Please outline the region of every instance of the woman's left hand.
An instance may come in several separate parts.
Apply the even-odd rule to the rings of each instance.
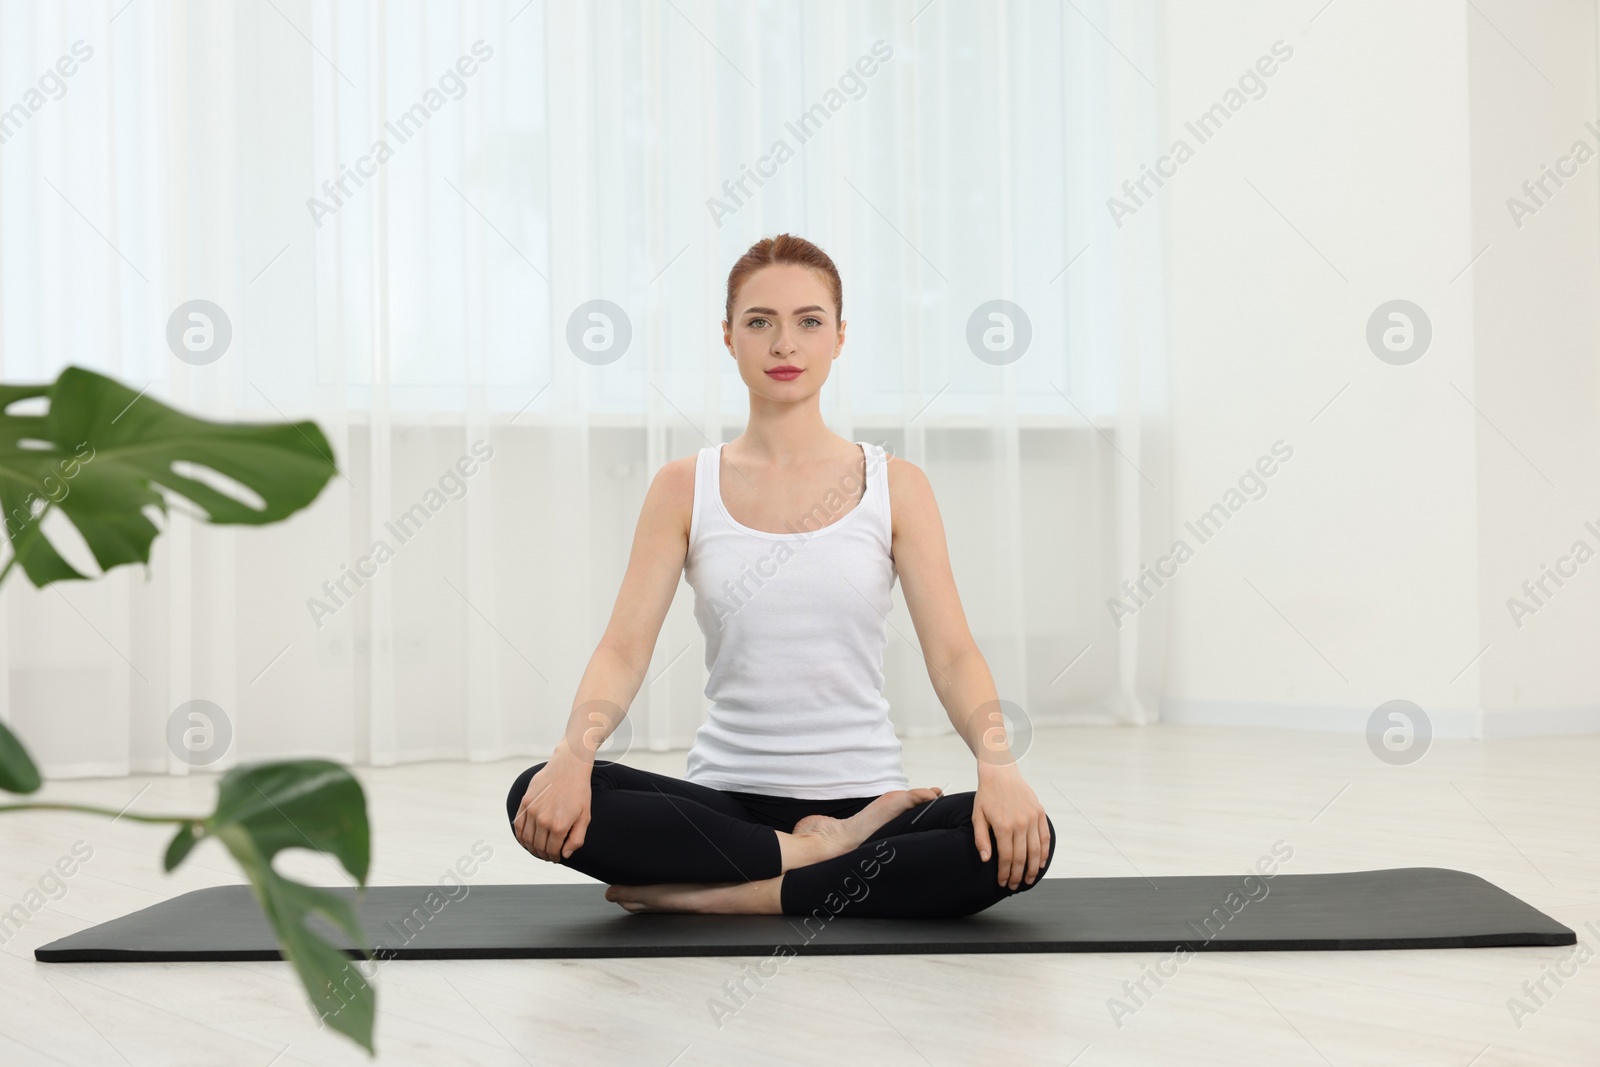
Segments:
[[[1045,810],[1033,790],[1023,779],[1015,764],[981,766],[972,815],[975,842],[982,859],[987,862],[991,849],[989,831],[993,830],[998,853],[998,883],[1015,891],[1024,879],[1032,886],[1050,853],[1050,829]]]

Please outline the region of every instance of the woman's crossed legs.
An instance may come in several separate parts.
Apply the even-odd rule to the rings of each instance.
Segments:
[[[945,795],[930,789],[891,792],[878,797],[802,800],[724,791],[612,762],[597,761],[592,771],[590,820],[582,846],[561,863],[610,885],[606,896],[630,911],[686,911],[814,915],[823,920],[841,912],[860,917],[938,918],[970,915],[1031,886],[1024,879],[1015,890],[999,884],[997,849],[991,832],[990,860],[979,859],[971,820],[974,792]],[[507,794],[507,814],[512,821],[540,763],[522,773]],[[1052,823],[1050,853],[1038,874],[1042,877],[1053,858],[1055,835]]]

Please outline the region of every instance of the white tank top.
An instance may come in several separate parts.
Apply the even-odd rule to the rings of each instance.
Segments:
[[[803,799],[866,797],[909,786],[901,763],[901,746],[889,718],[882,671],[891,589],[895,580],[885,450],[860,441],[866,460],[866,489],[857,505],[858,475],[841,480],[790,533],[751,530],[732,519],[723,502],[720,483],[721,445],[702,447],[698,456],[685,575],[695,594],[695,616],[706,641],[707,696],[713,702],[688,754],[685,780],[713,788]]]

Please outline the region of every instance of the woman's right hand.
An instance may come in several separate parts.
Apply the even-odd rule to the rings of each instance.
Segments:
[[[540,859],[558,863],[582,846],[590,816],[592,766],[559,748],[550,759],[531,779],[513,823],[514,834],[523,847]]]

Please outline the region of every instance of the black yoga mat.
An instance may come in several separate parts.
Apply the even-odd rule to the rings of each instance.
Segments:
[[[850,917],[850,904],[812,917],[630,913],[604,898],[603,884],[451,886],[410,886],[370,886],[357,901],[358,917],[380,959],[573,958],[735,955],[1169,951],[1186,944],[1193,951],[1455,948],[1572,945],[1574,931],[1478,876],[1442,868],[1407,868],[1347,873],[1162,877],[1050,878],[975,915],[950,921]],[[279,960],[272,932],[245,884],[197,890],[47,944],[34,953],[43,962]],[[347,940],[313,917],[317,931],[355,955]]]

